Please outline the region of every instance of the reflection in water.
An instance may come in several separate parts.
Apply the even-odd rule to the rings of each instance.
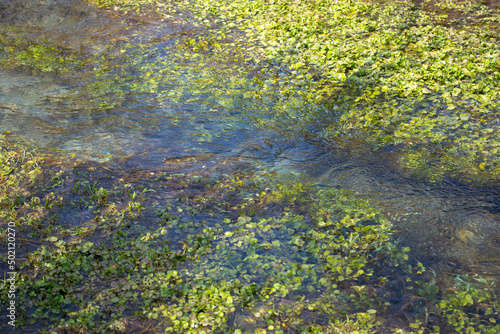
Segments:
[[[292,132],[275,120],[272,126],[257,126],[242,115],[263,115],[262,109],[272,108],[272,96],[261,101],[240,96],[253,92],[253,85],[245,77],[209,84],[206,78],[212,69],[203,66],[193,69],[193,62],[175,62],[169,53],[180,33],[194,33],[188,24],[157,21],[151,24],[140,24],[103,14],[83,1],[19,1],[1,2],[0,11],[3,28],[13,24],[21,28],[10,35],[33,41],[44,39],[89,60],[88,64],[73,72],[58,75],[7,70],[0,71],[0,129],[17,133],[33,141],[40,149],[55,149],[87,159],[99,160],[148,152],[148,164],[158,163],[162,158],[197,151],[262,161],[279,170],[296,170],[308,175],[308,182],[351,189],[372,200],[373,204],[383,209],[396,224],[402,243],[410,246],[420,259],[439,265],[447,272],[470,270],[499,278],[500,268],[500,195],[497,188],[479,188],[446,180],[439,184],[423,184],[409,178],[392,163],[397,152],[370,154],[358,147],[324,141],[308,132],[306,140],[302,134],[307,131]],[[220,84],[227,84],[234,95],[225,97],[226,91],[218,89]],[[176,92],[187,90],[189,97],[178,98]],[[136,160],[146,163],[143,155]]]

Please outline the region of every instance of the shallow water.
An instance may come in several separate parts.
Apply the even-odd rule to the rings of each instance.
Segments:
[[[89,64],[69,73],[55,74],[18,69],[0,70],[0,129],[20,135],[44,151],[58,150],[67,155],[75,154],[78,158],[100,161],[127,156],[136,156],[138,165],[156,165],[166,158],[188,155],[197,152],[243,158],[265,164],[271,169],[300,171],[308,182],[328,187],[339,187],[354,190],[383,210],[396,225],[401,243],[410,246],[414,257],[437,270],[453,273],[473,272],[500,278],[500,190],[494,186],[475,186],[470,183],[450,180],[435,183],[423,182],[409,176],[395,164],[397,151],[370,153],[354,144],[341,144],[298,131],[280,130],[279,123],[269,127],[255,125],[250,116],[259,114],[264,103],[244,103],[229,96],[223,101],[224,91],[205,83],[206,76],[212,69],[205,64],[195,69],[192,61],[181,62],[170,56],[175,44],[182,36],[204,33],[184,22],[159,20],[155,17],[140,21],[132,16],[123,16],[101,11],[82,1],[55,0],[51,1],[0,1],[1,27],[18,27],[8,35],[32,42],[44,40],[84,59],[91,59]],[[252,85],[238,82],[230,90],[252,90]]]

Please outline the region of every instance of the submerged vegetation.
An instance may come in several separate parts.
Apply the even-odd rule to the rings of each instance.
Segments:
[[[291,3],[287,1],[193,1],[199,8],[200,21],[218,24],[217,30],[228,34],[241,30],[246,39],[255,45],[254,51],[268,63],[280,65],[285,75],[260,78],[262,88],[277,86],[284,101],[298,95],[305,103],[323,104],[328,117],[297,108],[291,116],[296,122],[306,124],[313,118],[323,137],[359,137],[376,146],[401,145],[403,164],[436,173],[441,169],[455,173],[483,175],[498,179],[500,154],[498,133],[500,65],[498,39],[499,8],[489,8],[473,1],[455,2],[436,2],[431,7],[425,0],[421,3],[396,1],[303,1]]]
[[[60,156],[44,156],[4,136],[0,142],[0,232],[2,244],[6,243],[6,222],[14,222],[18,237],[17,277],[18,326],[46,333],[60,332],[295,333],[499,333],[500,309],[494,281],[474,275],[439,276],[419,262],[406,247],[397,244],[390,218],[354,192],[304,183],[299,173],[270,171],[240,159],[198,154],[164,161],[163,165],[144,169],[126,170],[126,161],[103,164],[81,162]],[[98,122],[122,122],[132,129],[154,129],[159,121],[146,110],[171,103],[199,102],[198,115],[224,117],[224,123],[199,128],[200,140],[209,141],[231,128],[248,126],[275,130],[284,136],[302,136],[348,149],[353,141],[371,150],[394,149],[402,166],[432,182],[448,175],[492,181],[499,180],[499,84],[498,9],[473,2],[327,1],[241,0],[229,1],[167,1],[97,0],[88,2],[118,12],[113,14],[124,20],[124,28],[108,39],[95,37],[93,49],[78,50],[62,47],[54,40],[33,37],[20,27],[3,26],[0,31],[0,66],[4,69],[26,70],[72,80],[73,86],[52,101],[91,114],[137,104],[147,111],[127,121],[114,114]],[[8,299],[4,288],[0,297],[3,306]],[[81,44],[91,44],[91,33]]]
[[[247,332],[374,333],[378,332],[413,333],[431,332],[495,333],[499,331],[500,308],[491,283],[479,277],[458,276],[453,279],[438,279],[420,263],[408,259],[407,248],[398,246],[391,238],[392,226],[386,217],[357,196],[343,190],[325,188],[297,183],[298,174],[279,175],[275,172],[257,171],[243,160],[228,160],[203,155],[169,160],[154,170],[121,171],[119,165],[100,165],[43,157],[23,147],[4,144],[0,156],[2,165],[0,203],[2,221],[13,221],[19,234],[17,291],[19,327],[39,328],[43,333],[58,330],[73,332],[118,332],[139,330],[153,332]],[[7,294],[1,293],[2,303],[6,302]]]
[[[4,67],[26,66],[41,71],[72,71],[92,68],[93,72],[80,71],[82,86],[68,94],[68,99],[83,108],[107,109],[117,107],[131,95],[147,95],[155,101],[170,99],[212,101],[214,106],[245,115],[257,127],[272,127],[332,141],[360,141],[372,149],[387,148],[399,150],[399,165],[432,180],[438,180],[445,175],[462,176],[482,180],[499,180],[500,156],[498,93],[500,86],[498,32],[499,16],[497,7],[468,0],[463,2],[343,1],[248,1],[128,1],[93,1],[98,5],[128,12],[147,12],[158,25],[157,31],[149,27],[149,34],[143,34],[141,23],[134,22],[126,32],[100,47],[99,51],[75,57],[74,51],[66,52],[45,41],[18,42],[26,32],[18,32],[11,37],[14,27],[0,33]]]

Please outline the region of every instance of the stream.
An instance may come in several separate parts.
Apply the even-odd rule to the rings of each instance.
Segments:
[[[241,81],[228,88],[236,94],[232,97],[219,90],[224,81],[212,86],[205,80],[218,64],[202,63],[195,68],[192,61],[181,61],[172,55],[176,42],[188,35],[204,34],[202,30],[185,22],[151,16],[141,21],[132,14],[118,16],[110,11],[99,10],[84,1],[70,0],[1,1],[0,6],[0,35],[33,45],[42,41],[50,54],[50,45],[64,51],[62,56],[77,55],[65,62],[84,62],[80,67],[58,71],[34,71],[0,68],[0,131],[18,135],[44,152],[59,152],[63,155],[102,162],[124,157],[141,157],[136,163],[142,167],[159,165],[164,159],[200,153],[243,158],[272,170],[301,172],[308,183],[354,190],[389,216],[397,229],[400,243],[410,247],[412,256],[437,271],[448,273],[475,273],[500,280],[500,190],[498,186],[475,185],[470,182],[445,179],[438,182],[423,181],[409,175],[396,164],[398,148],[371,152],[356,144],[337,143],[332,139],[326,140],[314,132],[304,135],[304,131],[287,131],[286,125],[258,126],[252,121],[267,102],[246,103],[234,99],[238,92],[255,89],[250,79],[241,76]],[[225,102],[219,98],[226,94]]]

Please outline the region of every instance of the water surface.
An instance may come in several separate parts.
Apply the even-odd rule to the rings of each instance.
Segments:
[[[398,150],[371,153],[358,144],[339,139],[326,140],[317,132],[305,128],[296,130],[279,121],[257,123],[254,119],[272,112],[274,94],[271,90],[262,100],[251,98],[257,87],[252,77],[245,74],[239,77],[232,72],[225,77],[224,65],[218,62],[179,58],[176,45],[187,37],[197,36],[206,32],[184,20],[167,19],[154,16],[142,18],[100,10],[83,1],[70,0],[32,1],[0,1],[1,32],[5,36],[21,40],[29,45],[52,45],[63,50],[62,55],[72,55],[84,64],[68,71],[52,72],[36,71],[24,66],[0,69],[0,129],[20,135],[43,151],[59,151],[66,155],[74,155],[84,160],[106,161],[126,156],[135,157],[138,165],[145,168],[159,164],[166,158],[190,155],[194,152],[241,158],[264,164],[270,169],[303,172],[305,181],[325,187],[339,187],[354,190],[385,212],[395,224],[402,244],[411,246],[413,257],[436,269],[451,273],[476,273],[500,278],[500,193],[498,185],[474,185],[470,182],[447,179],[437,182],[423,181],[411,176],[396,164]],[[321,108],[297,104],[296,108]]]

